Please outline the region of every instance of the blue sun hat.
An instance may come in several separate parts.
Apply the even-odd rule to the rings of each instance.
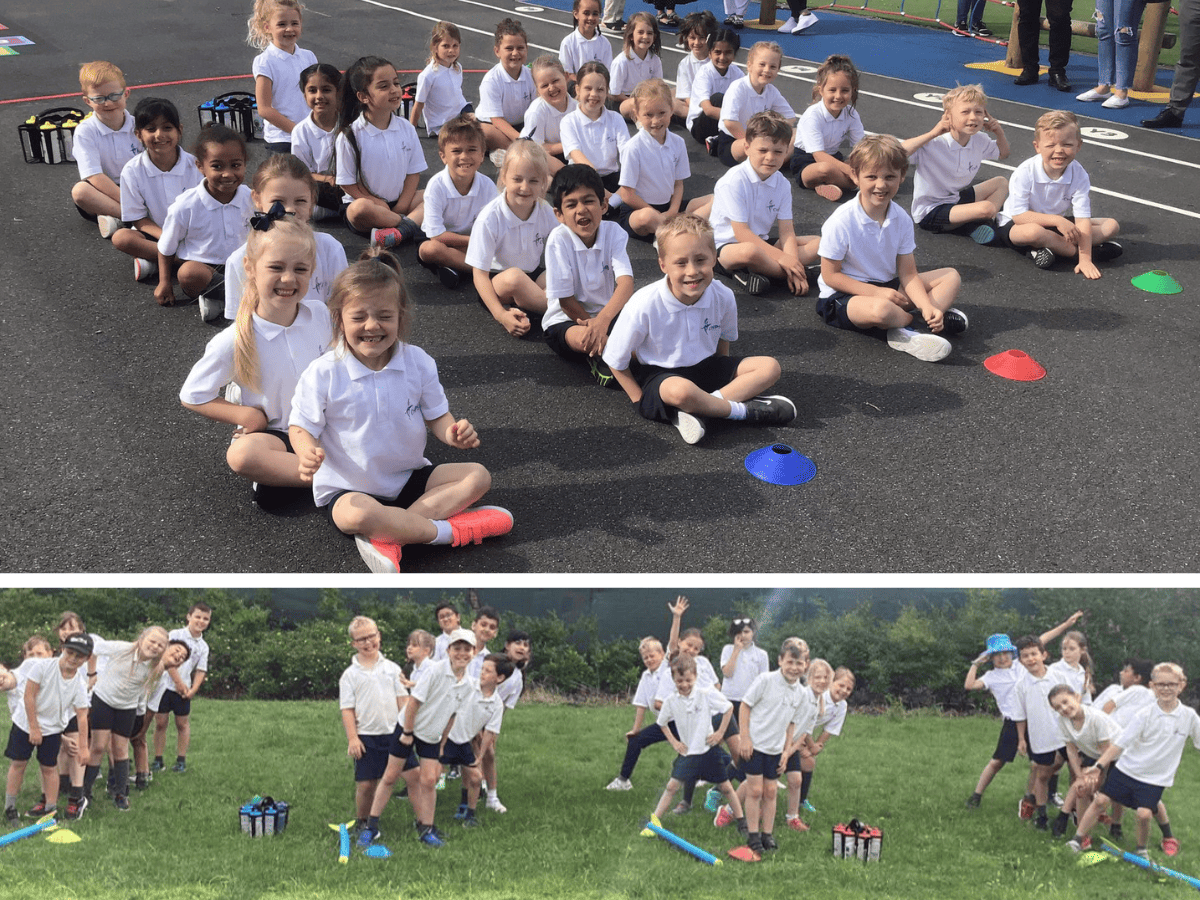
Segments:
[[[997,633],[988,637],[986,647],[986,651],[989,655],[1004,652],[1016,653],[1017,649],[1010,639],[1008,635],[1003,633]]]

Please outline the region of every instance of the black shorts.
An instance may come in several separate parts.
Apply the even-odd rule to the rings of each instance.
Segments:
[[[1017,725],[1013,720],[1005,718],[1003,723],[996,747],[993,754],[992,759],[1006,763],[1010,763],[1016,758],[1019,740]]]
[[[780,770],[781,754],[767,754],[755,749],[749,758],[742,763],[742,770],[745,775],[758,775],[771,781],[777,778]]]
[[[396,497],[390,499],[368,494],[384,506],[396,507],[406,509],[414,503],[425,493],[429,479],[436,466],[430,465],[413,471],[405,485]],[[326,505],[320,507],[330,522],[336,528],[332,515],[333,508],[339,499],[346,494],[363,492],[344,490],[336,493]],[[339,533],[346,534],[339,529]]]
[[[78,732],[78,720],[77,716],[72,716],[63,733],[66,734],[73,734]]]
[[[649,244],[655,240],[655,231],[642,235],[633,230],[629,223],[629,219],[634,209],[623,202],[620,206],[613,208],[611,218],[631,237]],[[666,213],[670,207],[670,202],[660,204],[647,204],[660,213]],[[686,208],[687,200],[683,199],[680,204],[680,210]]]
[[[457,765],[461,767],[470,767],[475,766],[477,761],[471,742],[459,743],[453,742],[447,739],[438,760],[444,765]]]
[[[601,175],[601,180],[605,188],[610,194],[616,194],[620,186],[619,182],[620,174],[619,170],[607,174]]]
[[[363,745],[363,755],[355,761],[355,781],[359,782],[380,780],[386,769],[393,738],[393,734],[377,735],[360,735],[359,739]]]
[[[801,175],[804,168],[817,162],[812,153],[801,150],[794,150],[793,155],[790,161],[790,170],[793,176],[795,176],[797,185],[806,190],[813,190],[802,183]],[[839,151],[829,154],[838,161],[844,161],[844,155]]]
[[[848,302],[854,295],[839,291],[835,291],[830,297],[819,297],[816,303],[816,310],[826,324],[834,327],[857,332],[881,339],[886,339],[886,329],[860,327],[850,320],[847,309]],[[894,289],[899,289],[899,278],[884,283],[868,282],[872,285]]]
[[[1014,245],[1011,240],[1010,233],[1016,223],[1011,220],[996,227],[997,243],[1011,247],[1013,250],[1023,255],[1028,253],[1032,249],[1031,245]],[[1074,222],[1076,218],[1072,215],[1063,216],[1069,221]],[[1057,228],[1050,228],[1049,230],[1062,234]]]
[[[954,232],[965,229],[969,231],[976,227],[976,222],[952,224],[949,217],[950,211],[956,205],[975,203],[975,191],[973,186],[967,186],[964,190],[960,191],[958,200],[953,203],[942,204],[937,206],[923,217],[919,225],[924,230],[934,233]]]
[[[323,182],[317,182],[317,197],[316,206],[325,209],[336,212],[341,212],[343,205],[342,198],[344,194],[343,190],[334,185]]]
[[[139,720],[137,708],[123,709],[115,709],[97,695],[93,695],[91,705],[89,720],[89,728],[91,732],[107,730],[126,738],[132,737]]]
[[[264,145],[267,151],[271,154],[291,154],[292,142],[290,141],[270,142],[265,142]]]
[[[1139,781],[1120,771],[1119,763],[1111,766],[1100,792],[1115,802],[1132,809],[1146,809],[1155,810],[1161,799],[1164,788]]]
[[[714,355],[692,366],[671,369],[654,366],[640,366],[633,372],[644,392],[637,408],[643,417],[655,421],[671,423],[676,410],[663,402],[659,394],[661,383],[669,377],[681,377],[690,380],[703,390],[710,392],[722,388],[734,379],[741,358]]]
[[[737,140],[732,136],[718,129],[717,137],[718,143],[718,151],[717,156],[721,163],[730,168],[739,164],[732,154],[732,146]]]
[[[1041,753],[1036,753],[1029,749],[1028,756],[1031,764],[1043,766],[1052,766],[1058,764],[1065,760],[1065,749],[1061,747],[1054,750]]]
[[[28,733],[13,724],[11,728],[5,756],[13,761],[27,761],[33,756],[35,751],[39,766],[46,768],[56,767],[61,745],[61,733],[50,735],[43,733],[42,743],[36,746],[31,743]]]
[[[671,777],[685,784],[694,784],[701,779],[715,785],[728,781],[731,761],[729,755],[719,745],[710,748],[704,754],[681,756],[677,757],[673,765]]]
[[[174,714],[177,718],[190,716],[191,699],[183,697],[172,689],[167,689],[161,698],[156,712],[160,714]]]

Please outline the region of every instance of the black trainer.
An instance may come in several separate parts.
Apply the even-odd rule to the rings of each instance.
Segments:
[[[780,395],[761,395],[745,402],[747,413],[746,421],[757,425],[786,424],[794,420],[797,414],[796,407],[790,399]]]
[[[1056,260],[1055,254],[1048,248],[1037,248],[1039,249],[1029,251],[1029,255],[1038,269],[1048,269],[1052,267]]]
[[[966,801],[966,808],[971,809],[979,808],[982,799],[980,795],[976,794],[972,794]]]
[[[748,294],[756,296],[763,294],[770,288],[770,279],[761,274],[747,270],[740,270],[733,273],[733,277],[736,283],[745,289]]]
[[[1122,255],[1123,251],[1122,245],[1115,241],[1104,241],[1092,246],[1092,256],[1093,262],[1106,262],[1117,258]]]
[[[773,851],[778,849],[778,845],[774,839],[772,833],[767,833],[763,832],[761,836],[761,843],[764,851]]]
[[[455,289],[461,284],[461,274],[455,268],[444,266],[437,266],[437,274],[440,282],[446,289]]]
[[[969,320],[966,314],[957,308],[951,307],[943,312],[943,328],[940,334],[945,337],[960,334],[968,329]],[[926,331],[930,330],[919,310],[914,310],[912,314],[914,318],[913,322],[909,327]]]

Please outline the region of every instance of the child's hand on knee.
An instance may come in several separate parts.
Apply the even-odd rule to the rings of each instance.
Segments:
[[[301,480],[307,483],[311,483],[316,472],[322,464],[326,456],[322,448],[314,447],[309,449],[298,452],[299,462],[299,473]]]
[[[498,320],[505,329],[511,336],[518,337],[522,336],[529,331],[530,325],[528,317],[524,311],[516,307],[512,307],[504,310]]]

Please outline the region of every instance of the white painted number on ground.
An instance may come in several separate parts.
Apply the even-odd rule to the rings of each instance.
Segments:
[[[913,98],[921,102],[940,104],[944,96],[943,93],[930,92],[916,93]]]
[[[806,75],[815,73],[818,68],[806,65],[788,65],[781,67],[780,71],[784,73],[795,75]]]
[[[543,8],[535,6],[527,6],[519,6],[514,8],[514,11],[531,13],[544,11]]]
[[[1080,129],[1080,132],[1083,137],[1092,139],[1114,141],[1127,139],[1128,135],[1123,132],[1108,128],[1098,127],[1085,127]]]

